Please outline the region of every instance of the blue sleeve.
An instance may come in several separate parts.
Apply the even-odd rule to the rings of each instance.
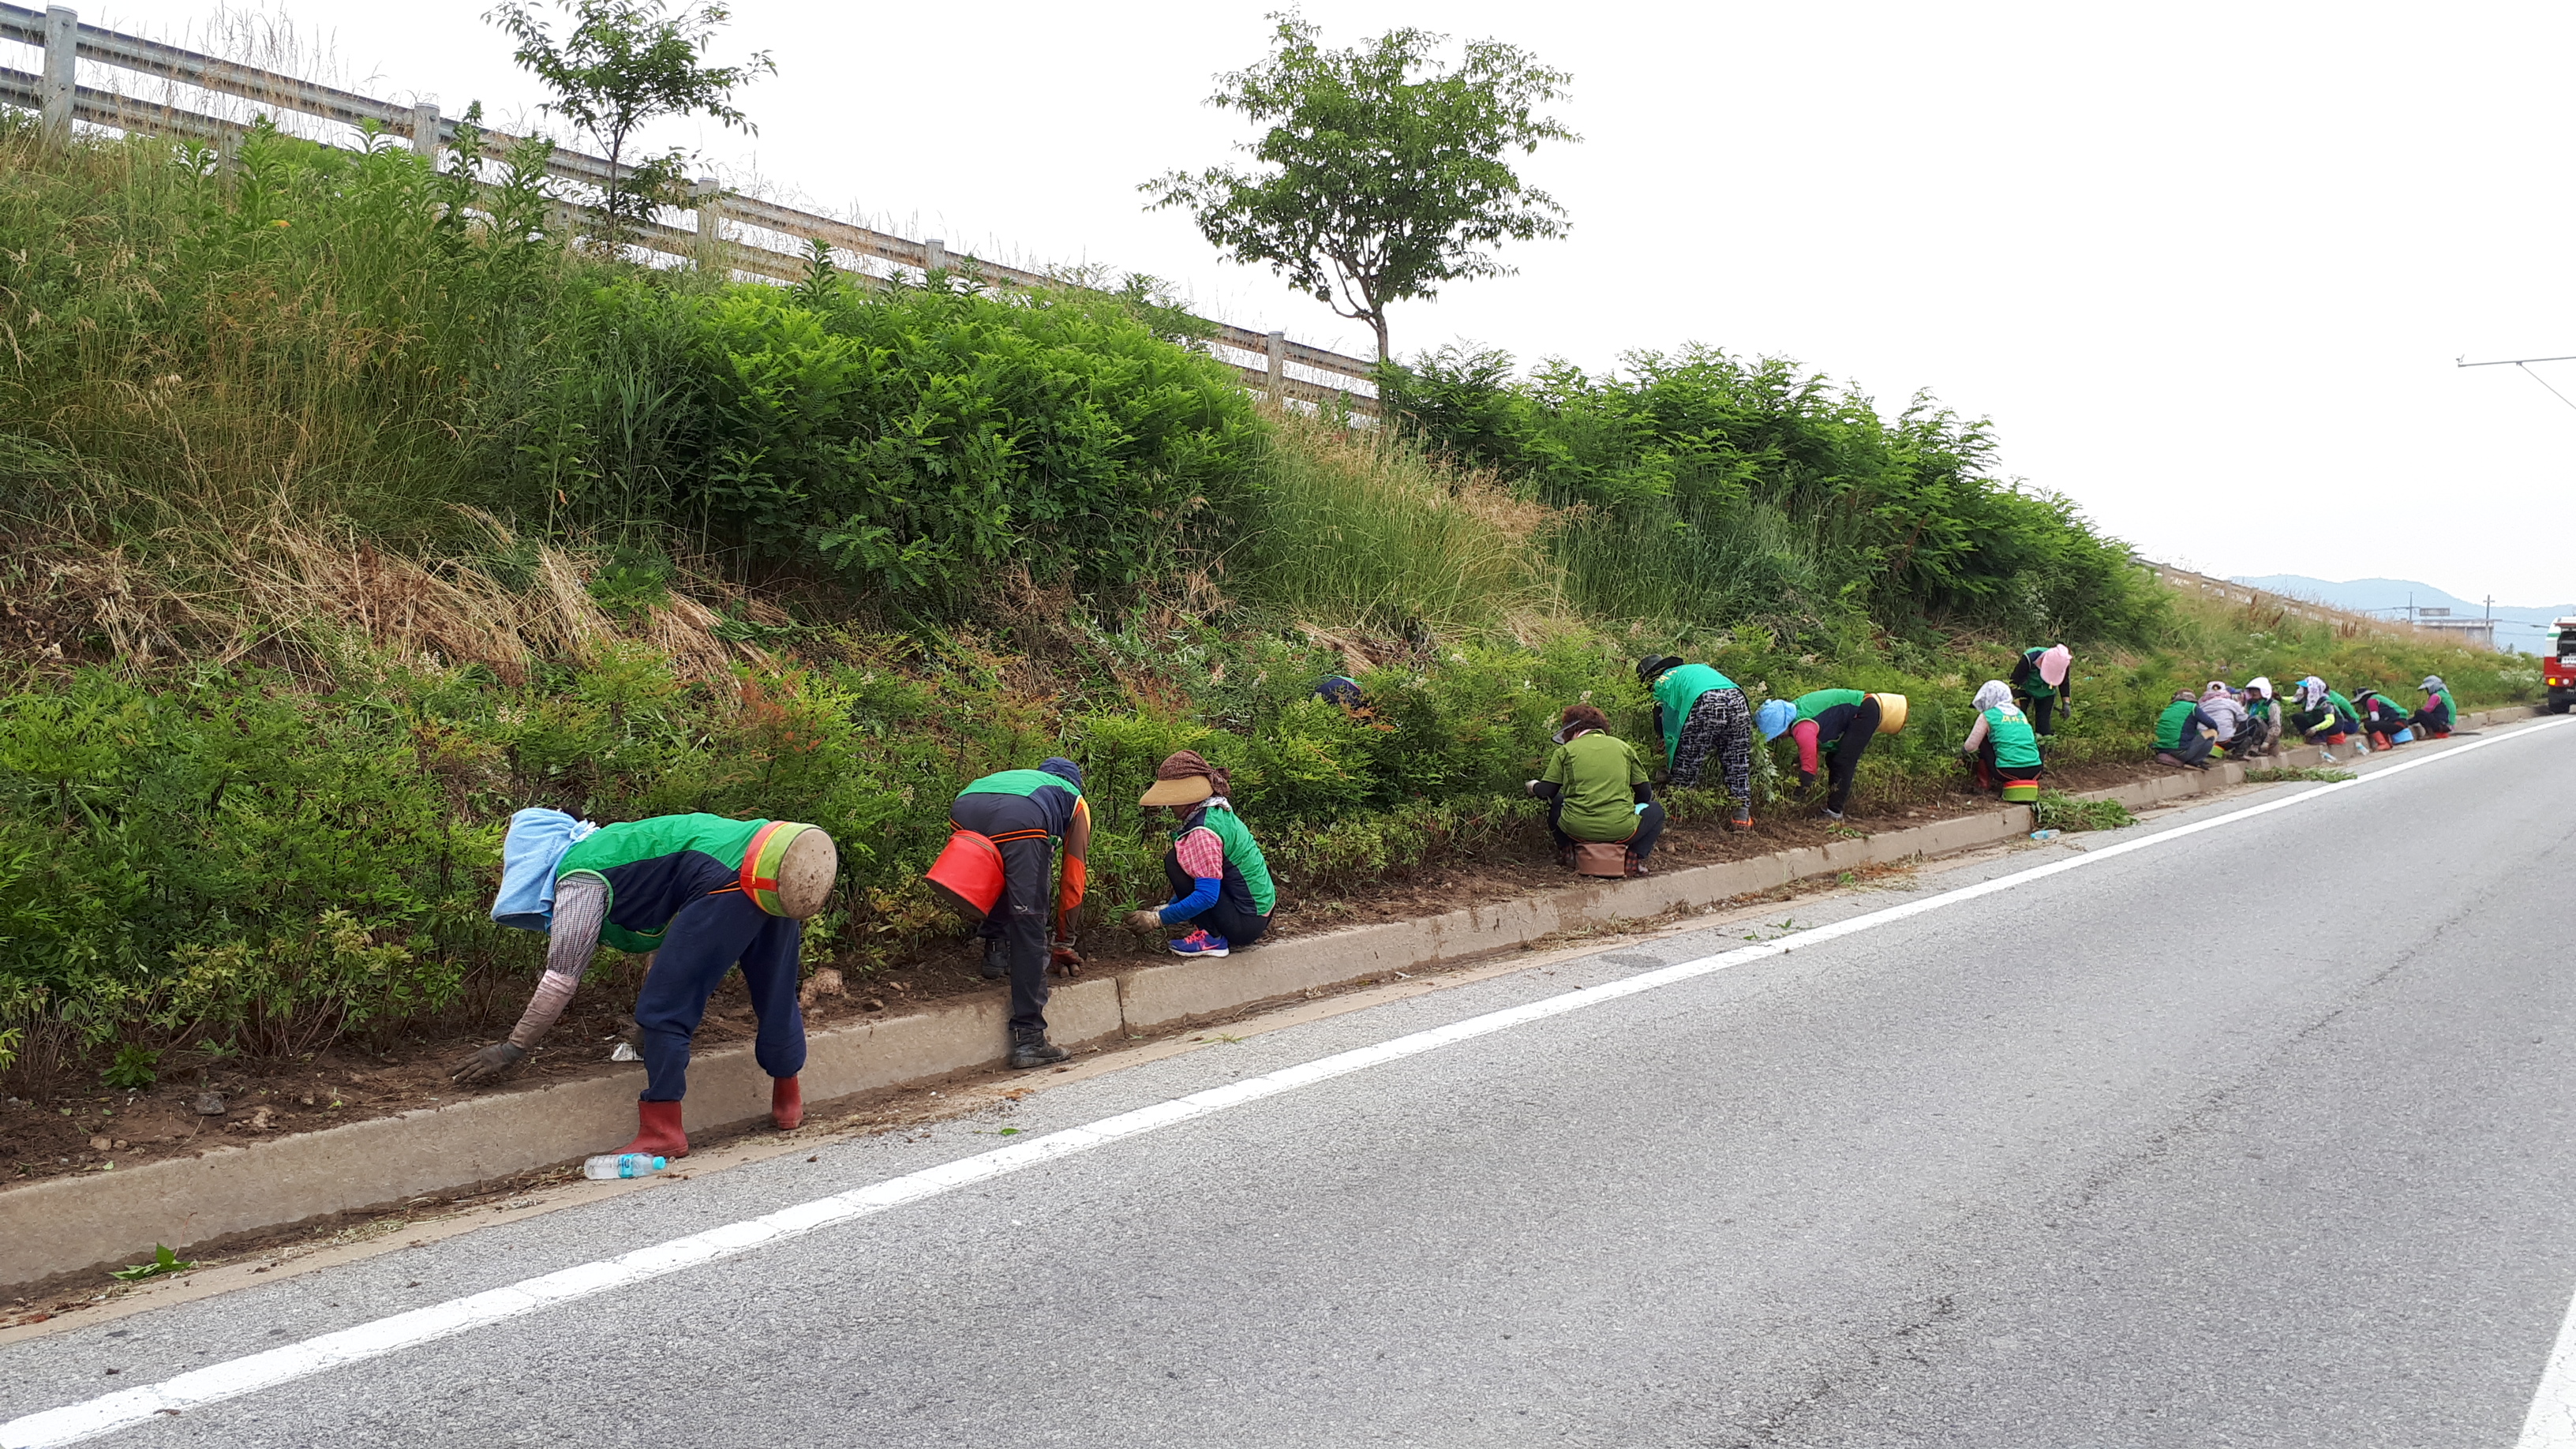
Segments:
[[[1189,894],[1160,908],[1159,914],[1166,924],[1187,921],[1217,902],[1221,884],[1221,878],[1193,878],[1193,888]]]

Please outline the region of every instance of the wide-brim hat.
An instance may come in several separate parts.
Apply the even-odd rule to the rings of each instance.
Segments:
[[[1884,735],[1897,733],[1904,727],[1908,714],[1908,699],[1902,694],[1882,693],[1874,695],[1881,705],[1881,716],[1876,733]]]
[[[1679,655],[1656,655],[1650,654],[1640,659],[1636,666],[1636,672],[1641,682],[1651,683],[1658,675],[1687,662]]]
[[[1142,807],[1161,807],[1194,804],[1211,798],[1215,792],[1212,782],[1204,776],[1193,775],[1179,778],[1159,779],[1139,798]]]
[[[762,826],[746,850],[740,874],[742,888],[765,913],[803,921],[819,912],[830,897],[838,872],[837,847],[829,835],[818,827],[803,823],[779,821]]]

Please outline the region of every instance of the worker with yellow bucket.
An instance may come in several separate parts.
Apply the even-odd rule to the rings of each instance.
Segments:
[[[546,968],[530,1004],[507,1040],[482,1049],[455,1070],[454,1079],[467,1086],[497,1078],[519,1065],[566,1008],[599,944],[652,957],[635,1010],[648,1082],[638,1102],[639,1133],[620,1152],[679,1158],[688,1154],[681,1112],[693,1040],[715,986],[739,962],[756,1019],[755,1061],[772,1080],[771,1118],[784,1131],[802,1120],[800,1075],[807,1047],[798,999],[802,921],[822,909],[838,873],[837,849],[827,833],[809,824],[697,814],[664,816],[600,827],[553,809],[523,809],[514,815],[504,840],[502,885],[491,912],[495,923],[548,934]]]
[[[1873,736],[1900,732],[1906,720],[1907,702],[1905,695],[1826,688],[1797,697],[1785,725],[1798,750],[1800,784],[1812,787],[1822,766],[1828,773],[1829,787],[1823,813],[1831,820],[1842,820],[1860,759]]]
[[[1081,794],[1083,774],[1077,763],[1052,756],[1035,768],[999,771],[968,784],[951,805],[952,838],[927,875],[928,884],[949,906],[976,923],[983,946],[983,975],[1010,979],[1010,1066],[1025,1069],[1062,1061],[1070,1054],[1046,1040],[1047,969],[1051,961],[1073,968],[1081,963],[1072,946],[1072,924],[1085,892],[1091,813]],[[1049,866],[1058,839],[1064,843],[1061,877],[1055,896],[1055,935],[1048,937]]]

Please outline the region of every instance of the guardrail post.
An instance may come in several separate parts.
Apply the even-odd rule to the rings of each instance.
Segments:
[[[1276,330],[1267,333],[1267,348],[1269,391],[1270,400],[1274,406],[1284,407],[1286,400],[1285,388],[1286,340],[1284,331]]]
[[[942,238],[928,238],[923,241],[925,272],[944,272],[950,269],[950,260]]]
[[[723,189],[717,178],[701,177],[693,182],[690,189],[694,208],[697,260],[702,270],[718,267],[721,254],[721,228],[723,217]]]
[[[79,23],[76,10],[63,6],[49,6],[46,13],[44,56],[40,88],[42,130],[49,140],[67,140],[71,134],[76,86],[76,60]]]
[[[425,97],[418,100],[413,108],[411,121],[412,145],[415,152],[429,159],[434,167],[439,154],[441,138],[441,117],[436,97]]]

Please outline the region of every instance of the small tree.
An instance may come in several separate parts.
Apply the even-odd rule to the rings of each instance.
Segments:
[[[656,117],[698,114],[752,134],[757,129],[731,101],[732,93],[761,74],[775,74],[775,64],[764,51],[735,66],[713,67],[699,63],[719,27],[729,19],[729,9],[718,3],[692,4],[673,16],[665,0],[556,0],[574,23],[559,45],[542,19],[516,0],[509,0],[484,16],[519,41],[513,58],[554,92],[556,99],[542,106],[595,139],[610,165],[599,208],[603,224],[602,243],[613,248],[632,236],[654,206],[675,195],[685,175],[686,158],[676,149],[629,163],[626,151],[636,129]]]
[[[1447,37],[1405,27],[1352,50],[1323,50],[1317,27],[1292,13],[1276,14],[1272,53],[1260,66],[1222,76],[1210,102],[1270,125],[1259,141],[1244,146],[1263,166],[1253,174],[1220,167],[1193,174],[1177,171],[1143,184],[1154,209],[1185,205],[1208,240],[1241,264],[1265,263],[1339,314],[1372,325],[1381,361],[1389,356],[1386,308],[1393,301],[1433,297],[1445,281],[1509,274],[1483,247],[1499,241],[1561,237],[1565,212],[1546,194],[1524,186],[1505,158],[1513,150],[1531,154],[1541,141],[1581,139],[1537,107],[1564,97],[1571,76],[1540,65],[1529,52],[1494,41],[1469,42],[1454,69],[1432,53]]]

